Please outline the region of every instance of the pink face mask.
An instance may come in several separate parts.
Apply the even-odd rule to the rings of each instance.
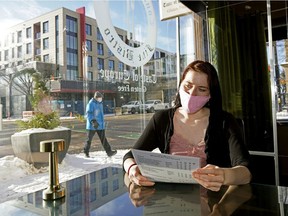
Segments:
[[[209,101],[210,97],[211,96],[194,96],[189,94],[182,89],[180,88],[179,92],[180,96],[181,104],[182,104],[182,108],[188,113],[194,113],[198,111]]]

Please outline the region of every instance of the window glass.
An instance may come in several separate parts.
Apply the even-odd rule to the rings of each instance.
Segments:
[[[22,41],[22,31],[18,31],[17,34],[17,43],[23,42]]]
[[[12,33],[11,35],[12,45],[14,43],[15,39],[15,33]]]
[[[49,31],[48,27],[49,29],[48,21],[47,21],[43,23],[43,33],[45,33],[49,32]]]
[[[29,43],[26,45],[26,54],[31,54],[32,52],[32,45],[33,44]]]
[[[90,40],[86,40],[87,51],[92,51],[92,41]]]
[[[103,39],[103,38],[100,31],[98,27],[96,28],[97,30],[96,29],[97,33],[97,40],[98,40],[102,41]]]
[[[3,53],[5,53],[4,57],[4,61],[8,61],[9,57],[9,50],[5,50],[5,52]]]
[[[88,56],[87,60],[88,58],[88,67],[92,67],[93,65],[93,63],[92,56]]]
[[[124,63],[123,62],[119,62],[118,64],[118,68],[119,72],[123,72],[124,70]]]
[[[166,20],[161,20],[160,15],[159,1],[154,0],[150,1],[102,1],[108,3],[108,9],[105,13],[104,21],[111,20],[111,27],[105,24],[103,29],[97,19],[94,6],[90,1],[76,1],[72,4],[67,1],[46,1],[39,1],[40,11],[36,14],[28,13],[29,8],[19,0],[19,6],[24,7],[27,11],[25,18],[15,13],[15,18],[24,19],[9,26],[9,34],[2,38],[0,50],[1,55],[0,62],[1,69],[11,67],[11,62],[16,66],[32,61],[38,66],[42,63],[48,63],[52,65],[52,72],[56,82],[51,82],[50,90],[58,112],[61,118],[71,114],[85,115],[86,102],[93,97],[94,91],[99,91],[105,95],[103,101],[106,124],[106,135],[109,140],[115,140],[115,145],[111,142],[114,148],[131,148],[142,132],[149,120],[157,110],[171,106],[177,90],[177,76],[190,61],[196,58],[207,59],[205,51],[202,47],[205,42],[201,39],[204,34],[202,25],[205,21],[191,14],[180,17],[179,22],[174,17]],[[28,95],[23,95],[23,105],[19,106],[11,98],[21,93],[14,91],[13,86],[9,96],[9,89],[0,92],[1,100],[5,100],[5,112],[16,118],[22,117],[22,112],[28,109]],[[138,106],[150,100],[159,100],[157,107],[141,113]],[[72,129],[72,136],[80,128],[84,134],[86,124],[82,122],[77,130]],[[133,109],[125,110],[124,105],[135,101]],[[127,127],[122,126],[127,123],[119,121],[118,116],[129,119]],[[85,20],[80,14],[81,7],[85,7]],[[113,38],[107,30],[107,26],[114,31]],[[22,111],[17,107],[25,107]],[[125,146],[118,145],[121,141]],[[180,45],[178,50],[178,36]],[[71,146],[75,140],[71,139]],[[107,41],[107,35],[111,38]]]
[[[98,55],[104,55],[104,48],[102,43],[97,43],[97,51]]]
[[[92,29],[91,25],[87,24],[86,23],[85,30],[86,34],[88,35],[92,35]]]
[[[88,80],[93,81],[93,72],[89,71],[88,72]]]
[[[97,58],[97,62],[98,70],[103,70],[104,68],[104,59],[100,58]]]
[[[43,56],[43,61],[45,62],[49,62],[49,54]]]
[[[17,49],[17,58],[21,58],[22,56],[22,46],[18,46]]]
[[[49,48],[49,38],[44,38],[43,41],[43,48],[44,50]]]
[[[114,70],[115,69],[114,66],[114,61],[113,60],[109,60],[108,65],[109,63],[109,70]]]
[[[26,38],[31,38],[32,36],[32,34],[31,27],[30,27],[26,29]]]

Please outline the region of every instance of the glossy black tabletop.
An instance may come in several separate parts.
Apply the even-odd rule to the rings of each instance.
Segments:
[[[141,215],[150,216],[154,215],[161,216],[183,216],[187,215],[191,216],[206,215],[248,215],[255,216],[259,215],[264,216],[288,216],[288,188],[268,185],[263,185],[251,184],[242,186],[224,187],[218,192],[207,191],[202,186],[191,184],[176,184],[158,183],[153,187],[139,187],[128,183],[121,168],[111,167],[107,167],[60,184],[65,188],[65,198],[60,199],[53,201],[44,201],[42,198],[42,191],[38,191],[0,204],[0,216],[11,215],[31,216],[36,215],[100,215],[107,216],[111,215],[124,216],[136,216]]]

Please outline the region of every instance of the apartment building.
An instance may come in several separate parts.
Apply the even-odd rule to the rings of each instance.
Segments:
[[[160,77],[168,75],[174,77],[176,83],[175,66],[175,54],[158,49],[149,63],[145,65],[142,71],[138,68],[131,67],[118,60],[109,49],[104,41],[97,25],[97,21],[90,17],[86,16],[84,6],[74,11],[64,8],[60,8],[14,26],[9,29],[7,34],[0,44],[0,64],[1,78],[6,77],[6,83],[0,87],[1,102],[5,108],[3,117],[13,115],[19,116],[26,108],[27,96],[7,84],[7,76],[11,78],[14,72],[27,68],[33,68],[42,73],[46,71],[47,84],[53,97],[52,104],[61,112],[61,116],[71,112],[83,114],[86,104],[96,90],[100,91],[105,95],[106,113],[113,112],[112,107],[116,107],[132,99],[139,99],[138,95],[143,93],[143,89],[152,91],[151,86],[139,86],[139,81],[138,77],[143,72],[146,80],[156,80],[155,76]],[[137,47],[138,43],[127,39],[132,37],[125,30],[115,27],[116,30],[121,39],[131,46]],[[170,94],[174,94],[175,89],[171,92],[166,89],[157,88],[153,88],[153,93],[147,93],[147,95],[159,95],[160,99],[170,98]]]

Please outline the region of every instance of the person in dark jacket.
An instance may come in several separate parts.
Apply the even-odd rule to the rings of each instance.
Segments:
[[[144,131],[133,147],[135,149],[150,151],[158,148],[162,153],[178,155],[185,155],[199,157],[201,162],[201,168],[192,172],[192,176],[199,184],[208,189],[214,191],[219,191],[222,185],[238,185],[250,183],[252,177],[249,168],[249,153],[244,143],[242,132],[240,127],[234,116],[222,109],[222,96],[217,72],[213,65],[208,62],[196,60],[188,65],[185,69],[181,78],[177,95],[175,101],[175,105],[171,108],[159,111],[153,115]],[[151,186],[155,184],[147,178],[142,176],[130,150],[123,156],[123,167],[132,182],[142,186]]]
[[[111,147],[106,138],[105,131],[105,123],[104,119],[103,102],[103,96],[99,91],[95,92],[94,96],[88,103],[86,109],[86,121],[87,139],[85,143],[84,149],[84,153],[86,157],[89,157],[89,152],[91,145],[92,140],[95,134],[96,133],[97,133],[100,139],[102,145],[104,149],[109,157],[114,155],[118,152],[116,150],[112,150]]]

